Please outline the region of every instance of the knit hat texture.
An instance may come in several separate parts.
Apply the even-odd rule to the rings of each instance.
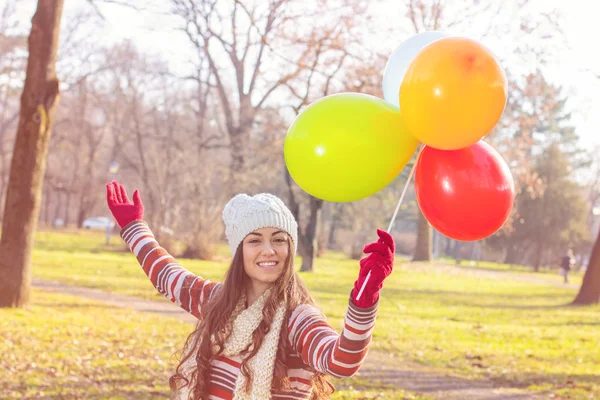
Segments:
[[[248,234],[260,228],[278,228],[288,233],[293,241],[293,251],[295,256],[297,250],[298,236],[298,225],[292,213],[285,205],[282,200],[272,194],[262,193],[251,197],[246,194],[240,194],[235,196],[228,202],[223,211],[222,216],[225,226],[225,232],[230,248],[232,256],[234,256],[239,245]]]

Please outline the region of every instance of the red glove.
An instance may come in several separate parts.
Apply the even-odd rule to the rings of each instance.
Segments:
[[[115,181],[114,181],[106,185],[107,191],[107,203],[109,208],[120,227],[122,228],[134,221],[143,219],[144,211],[143,205],[140,198],[139,191],[136,189],[133,194],[133,204],[129,200],[124,186]]]
[[[378,241],[366,245],[363,250],[364,253],[369,255],[360,261],[360,270],[358,279],[355,282],[351,297],[354,304],[362,308],[367,308],[372,306],[379,300],[379,292],[383,286],[383,281],[392,273],[395,250],[395,244],[391,235],[381,229],[377,229],[377,233],[379,237]],[[364,290],[359,300],[355,300],[369,272],[371,270],[371,274]]]

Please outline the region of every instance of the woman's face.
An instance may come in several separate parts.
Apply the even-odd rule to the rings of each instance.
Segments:
[[[290,239],[287,233],[277,228],[261,228],[251,233],[243,239],[243,259],[244,269],[255,287],[266,289],[277,279],[284,269],[284,265],[290,250]]]

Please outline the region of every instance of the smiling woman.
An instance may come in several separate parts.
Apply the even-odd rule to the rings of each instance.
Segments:
[[[353,376],[364,362],[371,339],[383,281],[392,271],[395,248],[392,236],[378,229],[379,241],[366,245],[364,251],[369,255],[360,262],[360,273],[351,292],[342,334],[336,333],[327,322],[294,269],[293,262],[298,242],[297,223],[290,211],[279,198],[271,194],[237,195],[224,207],[223,216],[225,231],[233,258],[223,283],[212,282],[186,270],[158,244],[143,217],[144,209],[137,189],[133,195],[133,202],[129,201],[124,187],[115,181],[107,185],[107,201],[112,213],[122,229],[121,234],[157,290],[199,320],[196,329],[189,336],[184,346],[181,361],[170,381],[174,399],[327,399],[334,390],[327,376],[339,378]],[[371,274],[360,299],[356,296],[370,270]]]
[[[271,286],[281,274],[286,263],[289,263],[289,236],[285,231],[275,228],[261,228],[252,232],[244,239],[242,248],[243,254],[244,271],[251,280],[251,285],[247,288],[248,304],[253,304],[255,300]]]

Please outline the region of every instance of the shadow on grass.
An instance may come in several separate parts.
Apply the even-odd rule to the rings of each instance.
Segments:
[[[42,398],[50,400],[83,399],[89,400],[112,399],[130,399],[134,400],[159,399],[165,399],[170,397],[170,391],[158,391],[140,381],[138,387],[127,390],[122,387],[132,387],[132,381],[124,379],[111,379],[96,381],[92,381],[85,379],[75,382],[60,382],[60,393],[48,393],[56,391],[46,385],[36,385],[29,384],[26,389],[22,386],[16,387],[5,387],[6,393],[14,392],[8,397],[2,397],[2,399],[36,400]],[[4,396],[4,393],[0,392],[0,395]]]
[[[448,296],[482,298],[482,297],[495,298],[556,298],[556,293],[531,293],[521,292],[517,293],[491,292],[490,293],[482,291],[475,292],[467,291],[473,289],[469,288],[464,290],[449,290],[427,289],[412,289],[408,286],[403,288],[384,288],[385,292],[403,295],[407,295],[420,294],[429,296],[433,295],[440,296]]]
[[[169,393],[165,392],[150,391],[146,392],[126,392],[119,390],[108,391],[103,393],[91,394],[86,393],[85,388],[81,388],[82,394],[73,394],[69,392],[64,392],[64,394],[48,395],[44,394],[42,398],[49,400],[84,400],[119,399],[135,400],[160,399],[169,399]],[[38,400],[41,396],[38,394],[33,394],[28,396],[8,397],[5,399],[34,400]]]
[[[528,385],[507,381],[503,382],[488,380],[464,378],[432,372],[418,368],[403,367],[401,361],[399,366],[389,367],[380,367],[373,369],[361,369],[354,379],[347,381],[338,381],[336,385],[341,390],[349,385],[358,390],[370,390],[401,389],[428,395],[433,395],[437,398],[457,399],[461,398],[495,400],[527,400],[543,398],[531,392],[514,392],[514,390],[524,390]]]
[[[384,295],[391,297],[398,298],[404,297],[413,298],[416,296],[431,298],[448,297],[446,296],[459,297],[465,297],[477,299],[483,297],[498,297],[498,294],[491,294],[471,293],[463,291],[451,290],[414,289],[408,288],[396,289],[398,288],[384,288]]]
[[[529,310],[550,310],[565,309],[569,306],[569,302],[565,304],[547,305],[521,305],[509,304],[481,305],[477,305],[478,308],[497,309],[506,309]],[[468,305],[474,306],[472,303],[465,303],[461,305],[469,306]],[[454,304],[459,304],[458,302]]]
[[[548,275],[553,271],[546,270],[538,272],[533,271],[533,269],[530,270],[526,269],[521,269],[499,268],[488,268],[480,266],[472,266],[460,264],[461,265],[452,264],[451,266],[462,269],[467,270],[488,272],[509,273],[523,273],[530,274],[536,277],[543,277]],[[556,275],[559,276],[558,272],[556,272]]]
[[[578,388],[592,392],[594,389],[596,394],[600,392],[600,372],[597,374],[580,374],[572,375],[568,374],[528,373],[521,372],[518,376],[518,382],[515,382],[509,378],[505,379],[501,378],[492,378],[493,382],[500,385],[509,384],[515,384],[519,387],[527,387],[535,385],[551,385],[555,390],[565,388]]]
[[[551,374],[542,372],[538,373],[519,373],[512,376],[473,379],[441,373],[440,371],[428,370],[426,366],[415,366],[410,362],[399,359],[390,359],[378,353],[372,353],[375,362],[369,367],[366,363],[351,381],[337,381],[341,388],[351,383],[356,389],[379,389],[400,388],[414,392],[427,394],[436,393],[465,393],[465,398],[498,399],[523,399],[540,398],[530,393],[521,394],[513,393],[507,394],[513,389],[526,389],[537,385],[544,390],[576,389],[585,391],[592,395],[597,395],[600,391],[600,372],[596,374]]]
[[[472,293],[459,291],[435,290],[421,289],[417,290],[397,289],[389,289],[385,288],[383,294],[383,299],[387,299],[398,302],[433,302],[453,307],[467,307],[484,309],[543,310],[553,310],[566,309],[573,306],[571,303],[567,303],[561,302],[553,304],[528,304],[533,300],[538,300],[542,299],[545,303],[556,299],[556,295],[552,294],[526,294]]]
[[[404,368],[401,365],[391,368],[386,367],[374,369],[361,369],[357,376],[370,386],[372,382],[376,382],[382,385],[377,388],[387,388],[391,385],[395,386],[399,385],[403,388],[407,390],[422,392],[432,392],[454,390],[465,388],[489,388],[494,385],[490,382],[479,380],[473,380],[459,377],[447,376],[409,368]],[[364,385],[363,389],[368,387]]]
[[[555,323],[541,324],[544,326],[600,326],[600,322],[587,322],[577,321],[573,321],[571,322],[559,323]],[[600,377],[599,380],[600,382]]]
[[[91,309],[114,310],[119,310],[123,308],[121,308],[107,304],[98,303],[96,304],[69,303],[42,302],[37,302],[37,306],[43,307],[56,308],[81,309]]]
[[[384,288],[384,295],[397,298],[406,297],[413,298],[419,296],[440,300],[446,303],[449,296],[453,299],[472,299],[471,305],[476,305],[480,304],[480,299],[485,298],[490,298],[501,299],[505,298],[512,299],[523,299],[523,300],[535,298],[540,299],[556,299],[556,294],[550,293],[500,293],[496,292],[492,293],[478,292],[474,292],[455,290],[412,289],[408,288]]]

